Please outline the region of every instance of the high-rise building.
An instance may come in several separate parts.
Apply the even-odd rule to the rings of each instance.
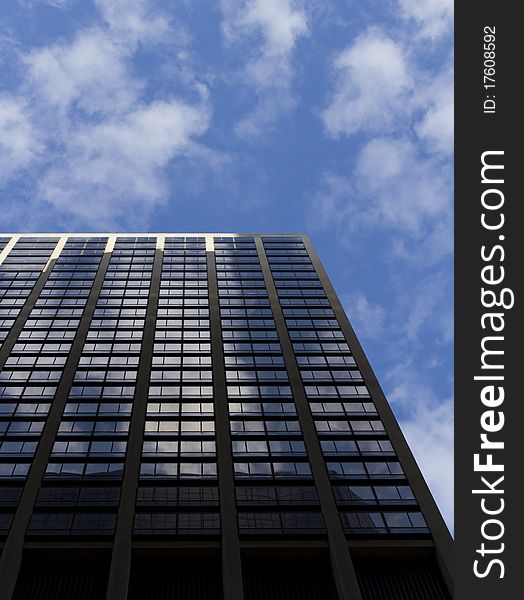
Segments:
[[[194,600],[442,600],[450,598],[452,540],[330,282],[307,236],[297,235],[176,234],[144,235],[91,234],[87,235],[15,235],[0,237],[0,536],[0,600],[162,600],[167,599]]]

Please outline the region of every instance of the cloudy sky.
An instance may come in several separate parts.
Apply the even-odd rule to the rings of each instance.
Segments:
[[[305,232],[311,235],[450,527],[452,523],[452,146],[452,0],[3,0],[0,30],[0,230],[4,232],[43,231],[132,231]]]

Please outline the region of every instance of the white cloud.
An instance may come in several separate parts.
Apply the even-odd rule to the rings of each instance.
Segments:
[[[338,53],[333,63],[334,83],[327,108],[320,114],[327,133],[332,137],[349,136],[359,133],[382,135],[394,132],[397,136],[412,137],[423,143],[426,151],[449,157],[453,149],[453,67],[446,63],[438,71],[427,71],[418,67],[403,44],[390,38],[377,29],[371,28],[358,37],[353,44]]]
[[[364,231],[383,230],[391,232],[394,240],[393,247],[398,256],[412,262],[430,265],[453,252],[452,165],[431,155],[423,156],[415,143],[405,139],[377,138],[367,143],[361,150],[354,173],[356,189],[355,204],[360,203],[359,209],[351,209],[349,227],[356,232],[360,226]]]
[[[451,156],[453,151],[454,137],[454,108],[453,73],[451,67],[445,68],[438,75],[432,77],[430,83],[425,86],[420,86],[419,94],[417,99],[418,103],[423,105],[424,112],[419,122],[415,124],[415,130],[417,135],[425,144],[427,150],[447,156]]]
[[[170,32],[170,27],[168,19],[157,11],[152,0],[95,0],[96,5],[100,11],[104,20],[109,26],[112,33],[118,36],[119,40],[125,40],[131,43],[158,43],[167,39]]]
[[[393,240],[393,249],[398,256],[411,260],[434,262],[452,252],[451,217],[452,198],[451,191],[451,167],[431,156],[424,157],[420,156],[415,145],[407,139],[375,138],[365,144],[357,157],[353,171],[344,176],[332,173],[324,174],[323,185],[313,198],[310,222],[314,228],[335,230],[342,238],[354,240],[359,236],[373,234],[378,235],[382,231],[390,233]],[[414,245],[417,250],[413,256]]]
[[[39,196],[54,206],[59,212],[93,226],[104,224],[107,228],[120,218],[133,222],[138,222],[149,214],[154,206],[163,201],[170,195],[166,177],[169,165],[174,158],[192,155],[194,143],[193,139],[206,131],[210,118],[210,110],[205,100],[199,105],[188,105],[174,100],[157,102],[93,126],[81,127],[78,132],[72,132],[64,147],[64,164],[50,169],[40,184]]]
[[[127,54],[124,49],[116,44],[100,29],[93,29],[80,33],[71,43],[49,46],[31,52],[22,59],[28,70],[27,82],[31,84],[41,100],[60,109],[79,108],[90,113],[102,112],[106,113],[122,111],[130,107],[136,99],[140,89],[140,83],[131,77],[126,64]]]
[[[31,186],[30,216],[39,223],[51,218],[69,227],[75,226],[114,229],[122,227],[143,228],[155,207],[171,198],[176,161],[198,163],[202,168],[215,167],[222,158],[196,141],[209,127],[212,112],[207,88],[198,82],[196,75],[189,76],[187,63],[177,53],[178,67],[185,70],[186,76],[175,92],[172,86],[162,88],[161,99],[150,98],[147,78],[138,79],[132,66],[141,45],[163,42],[173,49],[170,24],[149,0],[95,0],[102,18],[88,28],[80,29],[69,41],[65,40],[21,54],[20,91],[27,101],[0,100],[0,165],[5,183],[38,154],[39,162],[27,184]],[[196,99],[191,101],[179,99],[184,92]],[[9,218],[15,222],[19,213],[12,209]]]
[[[453,316],[452,307],[446,302],[452,295],[452,281],[442,272],[429,275],[413,286],[401,300],[407,316],[403,324],[403,329],[407,340],[413,342],[418,339],[421,329],[428,327],[437,337],[436,341],[442,343],[451,343],[453,339]]]
[[[453,409],[453,400],[448,400],[431,405],[423,404],[412,407],[413,413],[411,417],[401,420],[400,424],[410,447],[413,452],[437,503],[449,528],[453,530],[453,464],[454,460]]]
[[[418,155],[416,147],[409,140],[390,138],[378,138],[372,140],[365,145],[359,156],[355,172],[358,186],[366,197],[366,204],[356,220],[388,227],[418,237],[422,231],[423,226],[434,219],[444,215],[451,209],[450,174],[437,162],[429,158],[423,158]]]
[[[29,110],[25,100],[11,96],[0,96],[0,184],[6,181],[20,172],[20,170],[28,166],[37,156],[41,148],[35,129],[32,124]]]
[[[386,313],[384,307],[379,304],[371,303],[363,293],[359,293],[351,294],[346,297],[344,303],[348,314],[354,327],[355,327],[360,338],[375,338],[384,334],[385,321]]]
[[[294,0],[222,0],[223,21],[222,26],[226,38],[231,41],[243,36],[261,33],[263,38],[261,50],[266,57],[286,57],[293,49],[298,37],[307,33],[307,19],[301,2]]]
[[[57,8],[64,8],[70,5],[71,3],[77,0],[17,0],[21,5],[30,6],[34,4],[43,4],[51,6]]]
[[[399,4],[400,14],[402,18],[414,21],[419,29],[418,33],[419,37],[436,38],[443,34],[452,32],[453,18],[453,0],[399,0]]]
[[[100,25],[80,30],[72,41],[51,45],[32,51],[22,58],[28,70],[27,80],[37,91],[42,100],[60,109],[79,108],[89,113],[114,113],[129,110],[136,102],[144,84],[131,73],[131,60],[137,48],[137,43],[161,42],[171,30],[167,19],[155,13],[150,0],[95,0],[103,21]]]
[[[117,113],[131,109],[135,106],[144,85],[132,72],[132,59],[140,44],[171,42],[180,40],[170,26],[168,19],[154,9],[154,4],[148,0],[94,0],[102,18],[98,25],[81,29],[73,40],[46,46],[28,53],[21,58],[27,69],[26,83],[30,84],[41,100],[62,110],[78,108],[88,113]]]
[[[330,230],[335,230],[341,226],[345,230],[348,214],[349,204],[354,194],[352,183],[350,179],[341,175],[331,172],[325,172],[323,175],[322,187],[313,198],[312,209],[309,222],[310,226],[317,229]]]
[[[293,0],[221,0],[223,18],[222,27],[225,38],[230,43],[244,43],[249,57],[242,74],[245,83],[257,93],[258,101],[254,109],[237,123],[236,131],[241,137],[250,138],[260,134],[273,125],[280,116],[293,108],[295,101],[291,86],[294,73],[292,65],[292,55],[299,38],[307,34],[308,30],[306,15],[301,2]],[[254,43],[257,37],[261,37],[261,43]],[[257,48],[254,54],[251,48]]]
[[[350,135],[362,130],[373,132],[384,132],[394,128],[398,120],[404,113],[409,93],[413,86],[413,81],[408,63],[401,45],[397,43],[376,29],[369,29],[351,45],[338,54],[333,65],[336,75],[336,82],[329,106],[322,113],[322,119],[328,133],[336,137],[342,134]]]
[[[406,363],[398,365],[390,371],[386,378],[391,388],[387,396],[400,422],[402,430],[441,511],[449,527],[453,530],[453,464],[454,460],[453,449],[454,438],[453,415],[453,403],[451,399],[441,400],[435,397],[430,385],[421,378],[413,364]]]

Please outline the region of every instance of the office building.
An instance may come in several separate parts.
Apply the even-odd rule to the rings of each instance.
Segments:
[[[443,600],[451,597],[451,538],[330,282],[306,235],[126,234],[0,236],[0,600],[162,600],[166,599],[201,600]]]

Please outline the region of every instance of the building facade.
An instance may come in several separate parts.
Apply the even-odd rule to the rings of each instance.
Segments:
[[[145,599],[304,600],[443,600],[451,597],[451,538],[330,282],[307,235],[160,234],[134,235],[91,234],[87,235],[5,235],[0,244],[0,600],[126,600]]]

